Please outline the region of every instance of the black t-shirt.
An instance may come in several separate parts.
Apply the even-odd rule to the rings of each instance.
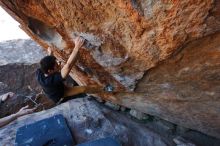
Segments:
[[[64,93],[64,82],[63,84],[64,79],[62,77],[60,72],[58,72],[48,76],[45,76],[43,72],[39,69],[36,72],[36,74],[37,80],[42,87],[44,92],[46,93],[46,95],[56,103],[63,97]]]

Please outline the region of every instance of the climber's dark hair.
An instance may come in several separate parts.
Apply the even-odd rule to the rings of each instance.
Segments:
[[[56,58],[53,56],[47,56],[43,58],[42,58],[40,62],[40,68],[43,73],[47,74],[48,72],[48,70],[53,70],[55,66],[56,62]]]

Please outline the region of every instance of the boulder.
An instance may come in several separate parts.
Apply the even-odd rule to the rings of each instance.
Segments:
[[[74,45],[73,38],[80,35],[86,39],[86,43],[83,48],[79,50],[79,58],[71,72],[71,77],[80,85],[113,85],[115,89],[140,92],[144,94],[99,94],[96,95],[117,104],[149,114],[157,116],[187,128],[195,129],[204,133],[220,138],[220,118],[219,114],[220,98],[220,79],[219,75],[220,59],[219,41],[220,37],[220,1],[215,0],[183,0],[179,1],[145,0],[132,1],[124,0],[93,1],[83,0],[64,0],[60,1],[48,0],[36,0],[16,1],[0,0],[0,5],[14,18],[19,22],[22,29],[33,39],[45,49],[49,46],[55,46],[55,55],[60,61],[65,62],[70,54]]]

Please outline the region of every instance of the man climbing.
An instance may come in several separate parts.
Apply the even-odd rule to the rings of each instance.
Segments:
[[[40,60],[40,69],[38,69],[36,73],[37,79],[40,85],[42,86],[43,90],[49,98],[53,100],[55,103],[59,103],[60,100],[64,98],[68,98],[68,97],[82,93],[95,93],[104,91],[102,87],[86,86],[81,86],[67,87],[63,82],[70,72],[77,59],[79,49],[81,48],[84,42],[84,38],[78,37],[73,41],[75,42],[75,46],[73,50],[66,63],[60,71],[60,69],[55,57],[53,55],[53,49],[52,51],[50,47],[48,50],[49,55]]]

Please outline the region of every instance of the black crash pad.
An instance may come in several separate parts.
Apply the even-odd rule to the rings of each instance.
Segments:
[[[121,146],[117,140],[111,137],[107,137],[107,138],[98,139],[98,140],[91,141],[84,143],[76,145],[78,146]]]
[[[74,142],[72,136],[64,118],[62,115],[55,115],[55,116],[36,122],[32,124],[23,126],[24,127],[19,128],[16,134],[16,138],[15,143],[16,146],[65,146],[70,146],[74,145]]]

